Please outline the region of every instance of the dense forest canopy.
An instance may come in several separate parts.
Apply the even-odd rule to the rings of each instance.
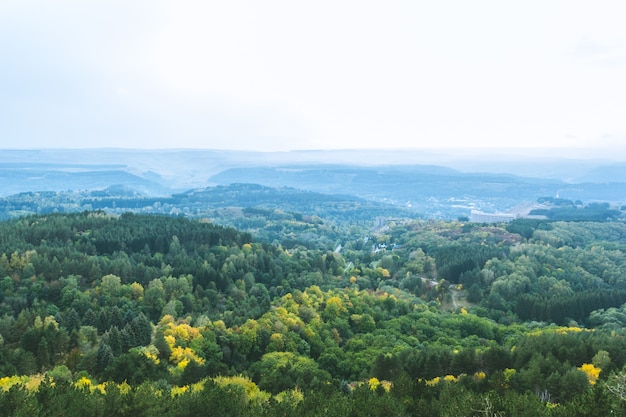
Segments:
[[[619,222],[567,222],[548,220],[518,220],[501,225],[397,219],[376,225],[366,222],[346,227],[320,217],[276,216],[272,221],[276,228],[290,232],[269,238],[198,220],[164,216],[131,214],[115,215],[93,212],[31,216],[0,222],[0,407],[10,415],[63,415],[60,409],[71,415],[197,415],[211,409],[224,415],[376,415],[457,416],[490,415],[525,416],[606,415],[625,412],[626,366],[626,224]],[[301,236],[312,232],[325,236],[315,244]],[[307,228],[292,227],[306,222]]]

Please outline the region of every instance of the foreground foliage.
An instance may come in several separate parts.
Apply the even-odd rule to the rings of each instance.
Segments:
[[[626,226],[621,223],[573,223],[519,220],[504,227],[473,224],[414,221],[388,224],[377,230],[355,227],[322,250],[298,245],[255,241],[251,235],[201,221],[127,214],[117,217],[94,211],[79,214],[36,216],[0,223],[0,406],[10,415],[99,415],[104,412],[120,415],[202,415],[208,408],[224,415],[551,415],[605,415],[622,412],[626,358],[626,273]]]

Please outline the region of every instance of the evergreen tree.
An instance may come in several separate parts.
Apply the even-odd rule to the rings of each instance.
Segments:
[[[114,357],[113,352],[111,348],[107,343],[101,342],[97,353],[96,364],[96,372],[100,373],[104,372],[114,361]]]
[[[152,325],[142,312],[131,321],[130,326],[136,339],[136,346],[145,346],[151,344],[152,332]]]
[[[37,360],[38,366],[42,369],[47,368],[50,364],[50,348],[47,340],[45,336],[41,338],[37,348]]]
[[[72,307],[67,314],[65,319],[63,323],[63,326],[68,332],[77,331],[79,330],[81,325],[81,321],[77,311]]]

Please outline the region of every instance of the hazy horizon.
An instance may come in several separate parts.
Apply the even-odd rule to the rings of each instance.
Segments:
[[[102,146],[84,147],[57,147],[53,146],[41,147],[7,147],[0,145],[0,151],[18,151],[31,152],[42,151],[53,152],[74,151],[95,152],[99,151],[124,152],[204,152],[269,155],[310,154],[320,153],[335,154],[364,153],[369,154],[373,153],[390,154],[405,153],[407,158],[421,154],[425,154],[446,159],[470,159],[477,158],[485,160],[527,160],[531,159],[542,160],[593,160],[601,162],[621,162],[626,161],[626,144],[609,148],[584,148],[530,147],[510,148],[486,147],[482,148],[472,147],[453,147],[393,148],[323,148],[275,150],[250,150],[217,148],[171,147],[106,147]]]

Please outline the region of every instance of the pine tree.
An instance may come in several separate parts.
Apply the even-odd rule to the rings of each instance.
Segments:
[[[138,344],[141,346],[145,346],[151,344],[152,334],[152,326],[149,320],[141,313],[135,318],[131,324],[137,336],[138,340]]]
[[[111,347],[105,343],[101,343],[97,354],[96,372],[102,373],[109,366],[114,363],[114,356]]]
[[[45,336],[40,339],[37,349],[37,358],[38,366],[42,369],[47,368],[50,364],[50,352],[49,345]]]

